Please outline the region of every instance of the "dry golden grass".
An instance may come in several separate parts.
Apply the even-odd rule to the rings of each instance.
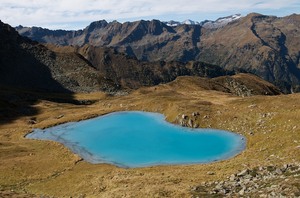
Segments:
[[[242,98],[220,92],[203,90],[194,86],[194,82],[183,78],[180,82],[140,89],[125,96],[109,96],[103,93],[75,94],[73,98],[83,100],[97,100],[93,105],[78,105],[52,102],[47,100],[38,100],[31,106],[39,110],[35,116],[36,124],[27,123],[34,115],[20,117],[11,122],[3,122],[0,126],[0,190],[12,190],[21,194],[30,193],[30,194],[63,197],[86,195],[88,197],[191,197],[190,188],[204,181],[221,180],[238,171],[246,168],[250,168],[262,165],[273,165],[296,162],[300,162],[300,94],[272,96],[257,96]],[[201,127],[209,127],[228,130],[243,134],[247,139],[247,149],[239,155],[231,159],[209,164],[170,166],[158,166],[142,168],[125,169],[105,164],[94,165],[83,161],[62,145],[56,142],[27,139],[23,137],[34,128],[42,128],[70,121],[75,121],[115,111],[122,111],[124,110],[140,110],[163,113],[168,121],[174,122],[177,116],[183,114],[190,115],[194,112],[199,112],[200,116],[197,121]],[[210,171],[215,173],[213,176],[206,173]]]

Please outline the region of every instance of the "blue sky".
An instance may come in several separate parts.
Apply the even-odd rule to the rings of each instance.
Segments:
[[[210,20],[214,20],[221,17],[239,13],[243,15],[253,12],[269,15],[284,16],[294,13],[300,14],[300,1],[298,0],[216,0],[170,0],[166,1],[158,0],[50,0],[0,0],[0,20],[13,26],[21,25],[26,26],[38,26],[53,29],[82,29],[91,23],[91,22],[104,19],[108,21],[116,20],[120,22],[133,21],[142,19],[146,20],[157,19],[164,21],[171,20],[183,21],[189,19],[197,21]]]

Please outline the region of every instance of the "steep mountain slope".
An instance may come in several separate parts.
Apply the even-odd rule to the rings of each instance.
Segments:
[[[17,29],[20,33],[38,41],[43,42],[65,45],[79,45],[90,44],[96,46],[105,46],[112,47],[118,51],[145,61],[179,61],[183,62],[194,61],[200,61],[212,64],[219,65],[224,68],[247,71],[258,75],[264,79],[276,84],[285,92],[300,91],[300,77],[299,66],[300,52],[299,33],[300,15],[295,14],[290,16],[281,18],[270,16],[266,16],[254,13],[240,19],[238,15],[230,17],[221,18],[214,22],[207,22],[200,25],[188,25],[184,24],[175,26],[169,26],[162,22],[156,20],[129,22],[124,23],[100,21],[94,22],[89,26],[83,30],[75,31],[51,31],[46,29],[17,27]]]
[[[169,82],[182,75],[191,75],[212,77],[225,75],[231,73],[216,66],[197,62],[193,62],[186,64],[174,61],[169,63],[163,62],[143,62],[131,57],[117,53],[114,49],[99,47],[95,47],[87,45],[80,48],[69,46],[62,47],[53,45],[42,45],[20,36],[13,28],[1,22],[0,33],[1,38],[0,43],[0,61],[1,65],[0,70],[0,85],[45,91],[60,92],[85,92],[101,90],[109,92],[114,92],[122,88],[136,89],[142,86]],[[147,30],[147,31],[155,33],[160,30],[154,27]],[[137,31],[143,28],[143,24],[135,24],[140,27],[129,31]]]
[[[85,60],[74,53],[64,54],[66,53],[56,53],[46,48],[45,46],[19,36],[15,29],[6,24],[0,22],[0,85],[19,87],[36,90],[58,92],[74,92],[72,91],[81,92],[100,90],[96,82],[97,77],[97,71],[88,64]]]
[[[150,62],[141,61],[124,54],[118,53],[115,49],[111,48],[96,47],[89,45],[75,48],[66,46],[65,47],[55,46],[48,43],[47,47],[56,52],[66,52],[70,51],[78,53],[88,61],[99,73],[99,81],[110,80],[112,84],[116,85],[121,88],[135,89],[144,86],[149,86],[172,81],[179,76],[200,76],[209,78],[233,74],[233,72],[225,70],[215,65],[207,64],[200,62],[195,62],[193,61],[186,63],[176,61],[166,62],[162,61]]]
[[[291,88],[295,90],[299,91],[300,77],[299,65],[300,51],[299,34],[296,33],[300,30],[300,15],[292,15],[288,17],[282,18],[271,17],[258,14],[251,14],[244,18],[228,25],[223,28],[213,31],[208,30],[203,33],[200,46],[202,47],[197,58],[202,61],[213,63],[229,69],[242,69],[254,73],[271,82],[281,87],[284,91],[289,92]]]
[[[0,30],[0,34],[1,38],[0,43],[0,61],[1,65],[0,70],[0,85],[44,91],[59,92],[85,92],[101,90],[109,92],[114,92],[120,89],[136,89],[143,86],[150,86],[169,82],[174,80],[179,76],[198,76],[211,78],[234,73],[214,65],[193,61],[186,63],[176,61],[168,62],[161,61],[153,62],[144,62],[123,54],[118,53],[115,49],[111,48],[95,47],[90,45],[86,45],[82,47],[64,46],[64,47],[50,44],[42,45],[25,38],[19,36],[17,32],[7,24],[1,23]],[[131,28],[129,36],[146,29],[143,23],[137,23],[135,28]],[[163,30],[155,26],[148,26],[147,33],[156,34]],[[270,92],[266,91],[257,94],[279,94],[274,92]],[[225,87],[227,85],[219,85]]]
[[[271,84],[254,75],[241,73],[236,75],[235,76],[233,71],[225,70],[218,66],[192,61],[185,63],[175,61],[169,62],[160,61],[156,62],[148,62],[140,61],[124,54],[118,53],[115,49],[111,48],[95,47],[90,45],[86,45],[82,47],[57,46],[48,43],[47,47],[56,52],[63,52],[67,53],[74,52],[79,54],[87,60],[98,72],[99,77],[98,82],[102,85],[102,89],[106,91],[111,91],[112,84],[116,88],[135,89],[145,86],[148,86],[171,82],[174,80],[175,85],[181,79],[187,79],[184,81],[192,81],[198,83],[192,83],[189,88],[202,87],[203,89],[220,91],[240,96],[261,95],[277,95],[281,93],[278,88]],[[192,76],[200,76],[198,77],[190,77]]]

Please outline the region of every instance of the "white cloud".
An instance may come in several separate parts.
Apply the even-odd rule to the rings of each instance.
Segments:
[[[201,20],[200,16],[212,14],[223,13],[250,12],[254,11],[259,12],[259,10],[272,12],[272,10],[285,10],[296,7],[300,11],[300,5],[299,0],[242,0],[238,1],[234,0],[229,0],[225,1],[221,0],[184,0],[171,0],[167,1],[157,0],[50,0],[0,0],[0,18],[1,20],[14,26],[21,24],[27,26],[39,26],[55,28],[62,27],[67,27],[69,23],[69,28],[74,27],[78,24],[88,23],[93,21],[102,19],[123,21],[129,19],[138,19],[164,16],[168,15],[176,18],[178,15],[187,17],[199,15],[199,19],[192,18],[194,20]]]

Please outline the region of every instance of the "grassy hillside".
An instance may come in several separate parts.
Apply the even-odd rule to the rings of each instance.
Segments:
[[[224,180],[231,175],[246,169],[251,169],[261,166],[281,166],[285,164],[296,164],[300,162],[300,126],[298,121],[300,117],[300,94],[269,96],[260,96],[240,97],[227,93],[211,90],[198,86],[200,79],[184,77],[171,83],[147,88],[141,88],[125,96],[110,96],[103,93],[74,94],[72,99],[85,102],[71,103],[65,99],[66,95],[47,95],[38,100],[33,100],[27,106],[36,110],[31,114],[21,114],[13,120],[1,119],[0,132],[0,196],[31,196],[31,194],[47,196],[64,197],[170,197],[189,197],[199,194],[204,195],[200,188],[194,188],[205,182]],[[23,138],[34,128],[42,128],[70,121],[76,121],[115,111],[123,111],[126,110],[138,110],[164,113],[168,122],[179,123],[178,117],[184,114],[195,120],[199,127],[223,129],[242,134],[247,138],[247,149],[239,155],[231,159],[210,164],[170,166],[160,166],[130,169],[119,168],[112,165],[102,164],[94,165],[86,162],[59,143],[48,141],[34,140]],[[277,178],[267,181],[265,187],[261,187],[261,193],[248,194],[255,197],[259,194],[268,194],[267,188],[273,183],[282,180],[289,190],[288,195],[296,195],[300,189],[295,184],[299,183],[300,177],[292,175],[283,179]],[[19,91],[6,91],[0,90],[0,110],[15,111],[15,106],[7,106],[7,102],[2,99],[4,95],[12,94],[16,96],[20,95]],[[199,112],[200,116],[192,117],[192,112]],[[38,96],[34,93],[26,93],[33,98]]]

